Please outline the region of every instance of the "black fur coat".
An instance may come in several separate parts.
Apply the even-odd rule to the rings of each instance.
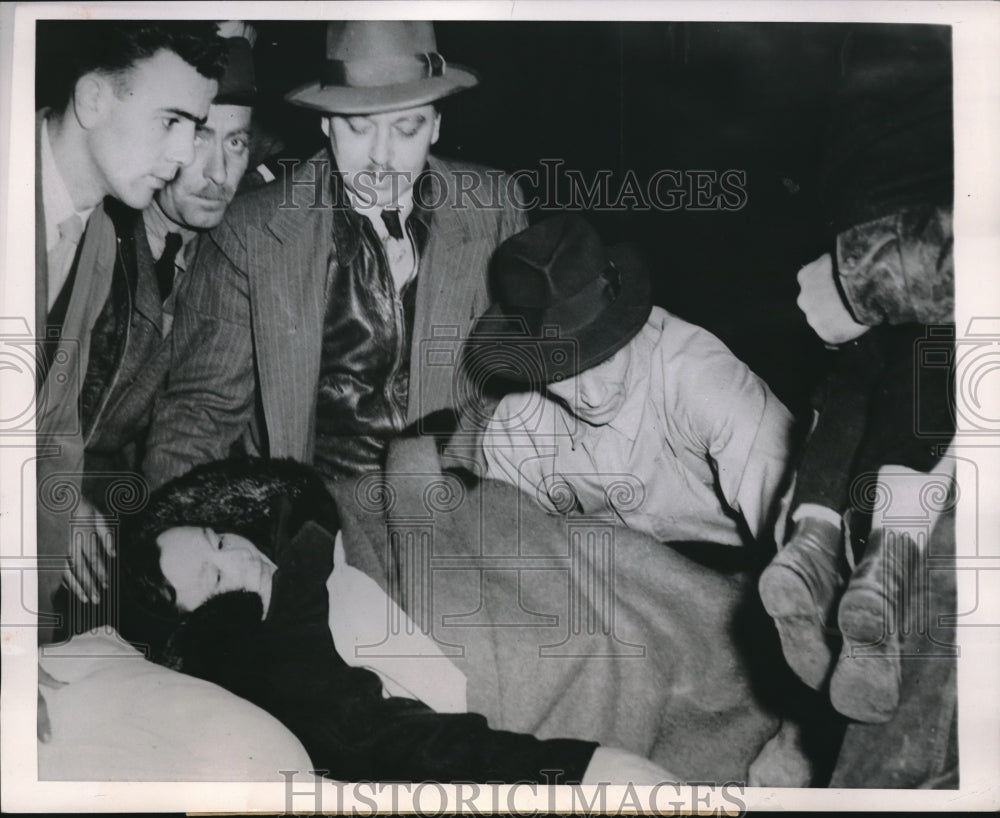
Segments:
[[[546,782],[543,771],[562,770],[562,782],[580,782],[596,744],[567,738],[542,741],[529,735],[490,729],[484,717],[477,714],[438,714],[417,700],[385,696],[378,676],[365,669],[348,667],[336,651],[328,625],[327,578],[333,568],[334,534],[320,521],[337,521],[335,504],[311,469],[286,461],[245,461],[210,464],[162,488],[133,528],[134,536],[152,536],[175,524],[211,525],[222,531],[236,531],[258,543],[267,531],[267,551],[277,565],[267,617],[258,595],[242,592],[223,594],[208,601],[178,626],[157,656],[163,664],[218,684],[261,707],[283,722],[301,740],[317,769],[338,780]]]

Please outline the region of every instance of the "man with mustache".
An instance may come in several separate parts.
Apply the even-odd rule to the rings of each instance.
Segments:
[[[488,302],[486,267],[495,246],[527,225],[513,180],[496,171],[432,156],[442,118],[436,103],[479,82],[472,71],[446,61],[437,50],[433,25],[427,21],[341,21],[328,24],[326,61],[321,78],[286,95],[289,102],[318,112],[330,148],[291,169],[284,179],[241,197],[218,227],[193,273],[198,293],[178,312],[169,387],[157,407],[143,469],[155,486],[199,463],[224,457],[250,428],[250,450],[312,463],[331,485],[343,485],[349,477],[382,468],[387,443],[413,422],[462,402],[463,385],[454,380],[458,347]]]
[[[114,201],[107,206],[118,236],[119,249],[111,291],[94,328],[90,358],[81,394],[81,423],[86,446],[84,494],[104,512],[108,485],[125,474],[138,471],[156,395],[161,391],[170,361],[171,332],[174,312],[187,295],[187,272],[201,248],[204,234],[219,224],[248,166],[252,107],[256,93],[252,52],[253,28],[237,20],[219,25],[229,59],[206,119],[195,130],[193,160],[156,194],[149,206],[139,212]],[[81,600],[95,602],[99,600],[99,576],[79,570],[70,586]]]

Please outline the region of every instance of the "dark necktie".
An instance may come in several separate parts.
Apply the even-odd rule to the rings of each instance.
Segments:
[[[154,268],[161,299],[165,301],[172,291],[175,269],[175,261],[182,244],[182,239],[180,234],[176,232],[169,232],[166,237],[164,250],[159,260],[155,263]]]
[[[399,210],[393,209],[383,209],[380,215],[382,220],[386,227],[391,238],[398,240],[403,239],[403,232],[401,223]]]

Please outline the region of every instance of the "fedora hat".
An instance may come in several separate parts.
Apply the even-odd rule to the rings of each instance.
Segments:
[[[640,254],[628,244],[606,248],[592,226],[580,215],[564,214],[544,220],[505,241],[497,248],[490,268],[494,303],[477,322],[468,340],[466,363],[474,381],[496,375],[534,387],[572,377],[604,361],[628,343],[646,323],[652,307],[649,273]]]
[[[233,37],[225,39],[228,59],[226,68],[218,83],[218,89],[212,104],[251,107],[255,104],[257,93],[252,48],[248,40],[242,37]]]
[[[470,69],[447,63],[437,50],[433,24],[429,21],[400,21],[396,20],[366,21],[351,20],[330,22],[327,27],[326,58],[321,79],[288,92],[285,99],[293,104],[327,113],[350,114],[379,113],[424,105],[478,84],[478,77]]]

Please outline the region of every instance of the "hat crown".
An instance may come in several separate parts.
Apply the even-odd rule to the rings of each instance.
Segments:
[[[429,21],[402,21],[394,20],[372,21],[351,20],[330,22],[327,31],[327,59],[348,62],[366,60],[394,58],[436,52],[437,48],[433,24]]]
[[[247,39],[241,37],[226,38],[226,44],[228,60],[226,68],[218,83],[218,90],[212,104],[224,105],[253,106],[257,95],[252,47]]]
[[[496,271],[495,290],[500,304],[510,308],[547,309],[577,294],[605,273],[610,263],[607,252],[597,233],[583,217],[575,214],[564,214],[548,219],[513,237],[498,248],[494,261]]]
[[[352,21],[331,21],[327,25],[326,56],[319,80],[289,92],[286,99],[294,104],[324,112],[344,115],[381,113],[430,104],[445,97],[476,85],[479,81],[474,72],[462,66],[448,63],[438,51],[433,23],[429,21]]]

